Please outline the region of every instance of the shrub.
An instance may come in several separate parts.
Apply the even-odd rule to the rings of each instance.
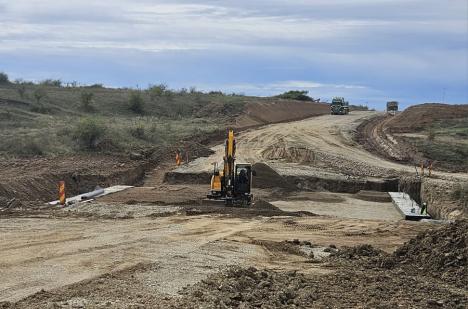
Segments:
[[[27,88],[26,90],[26,85],[22,83],[18,84],[17,85],[17,91],[21,99],[22,97],[22,100],[25,96],[26,92]]]
[[[82,91],[80,101],[81,99],[81,105],[84,110],[89,111],[93,110],[94,109],[93,104],[93,100],[94,94],[90,92],[83,92]]]
[[[95,84],[93,84],[89,86],[86,87],[90,88],[104,88],[103,84],[97,83]]]
[[[436,136],[436,132],[435,132],[434,128],[430,128],[428,131],[427,139],[431,142],[435,140]]]
[[[41,99],[47,96],[47,95],[46,91],[42,88],[38,88],[34,91],[33,95],[36,100],[37,104],[40,104]]]
[[[23,137],[16,137],[13,139],[4,141],[0,146],[0,150],[9,153],[23,157],[40,156],[45,154],[45,148],[47,147],[48,141],[43,139],[40,140],[37,138],[29,136],[25,136]]]
[[[9,82],[9,78],[7,74],[2,72],[0,72],[0,84],[8,84]]]
[[[167,85],[163,84],[158,84],[160,85],[150,85],[148,89],[147,90],[148,95],[150,96],[151,100],[155,100],[155,99],[164,95],[168,88]]]
[[[278,98],[295,100],[304,101],[310,101],[314,100],[306,94],[308,94],[308,91],[304,91],[292,90],[294,91],[289,91],[284,93],[277,96]]]
[[[140,114],[142,114],[144,111],[144,101],[140,91],[133,91],[130,93],[129,104],[129,109],[134,112]]]
[[[138,126],[131,128],[130,129],[130,133],[133,137],[144,140],[145,138],[146,140],[146,134],[145,129],[142,125],[138,125]]]
[[[40,84],[44,86],[61,87],[62,85],[62,81],[58,79],[54,80],[55,79],[47,79],[40,82]]]
[[[103,138],[105,134],[106,127],[101,124],[97,119],[91,118],[82,118],[78,123],[75,128],[73,133],[73,137],[79,144],[80,148],[90,150],[96,149]]]

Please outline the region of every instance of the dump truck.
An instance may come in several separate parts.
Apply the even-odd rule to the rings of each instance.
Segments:
[[[395,115],[398,110],[398,102],[396,101],[391,101],[387,102],[387,113],[394,115]]]
[[[331,104],[331,115],[345,115],[349,114],[349,103],[342,97],[334,97]]]
[[[231,128],[228,132],[228,137],[225,144],[225,154],[223,160],[223,167],[221,171],[217,163],[213,163],[214,167],[211,179],[211,187],[207,198],[213,200],[221,201],[228,205],[250,206],[253,198],[251,191],[252,185],[252,178],[255,174],[250,163],[235,163],[236,143],[233,130]]]

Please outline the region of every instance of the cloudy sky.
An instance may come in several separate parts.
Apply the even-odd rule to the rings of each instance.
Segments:
[[[145,87],[149,84],[165,82],[174,88],[195,86],[199,89],[240,92],[251,95],[270,95],[293,89],[309,90],[311,96],[328,100],[334,95],[345,96],[353,103],[365,103],[381,109],[388,99],[400,100],[404,105],[428,102],[468,103],[468,0],[462,0],[250,0],[215,1],[85,0],[0,0],[0,70],[9,74],[12,79],[19,78],[34,80],[53,78],[84,83],[102,83],[109,86]]]

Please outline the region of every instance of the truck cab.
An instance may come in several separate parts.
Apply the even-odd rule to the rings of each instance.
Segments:
[[[331,115],[345,115],[349,114],[349,103],[342,97],[335,97],[332,99],[331,108]]]

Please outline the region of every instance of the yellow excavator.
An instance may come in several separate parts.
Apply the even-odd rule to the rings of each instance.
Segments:
[[[251,193],[252,183],[252,178],[255,174],[250,163],[243,163],[235,164],[236,142],[233,131],[231,128],[228,132],[228,137],[225,144],[225,154],[223,160],[223,168],[221,172],[217,163],[213,163],[214,167],[213,174],[211,178],[211,188],[207,198],[215,200],[224,201],[226,205],[240,205],[247,206],[251,204],[253,197]]]

